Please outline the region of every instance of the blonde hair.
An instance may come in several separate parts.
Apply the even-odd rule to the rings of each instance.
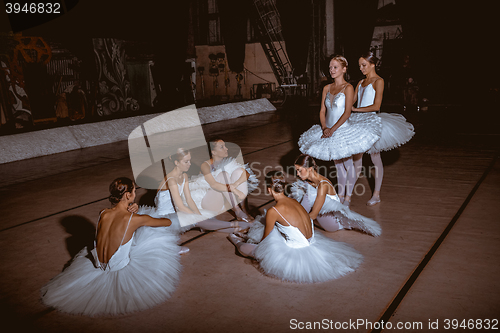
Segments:
[[[346,68],[348,67],[348,63],[347,59],[343,56],[339,55],[332,55],[330,58],[330,63],[333,60],[335,60],[340,63],[342,67]]]

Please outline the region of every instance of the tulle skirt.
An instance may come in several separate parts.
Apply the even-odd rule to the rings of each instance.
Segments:
[[[382,113],[378,113],[378,117],[380,117],[382,125],[382,130],[380,138],[367,152],[371,154],[394,149],[408,142],[415,134],[413,125],[405,120],[407,119],[403,115],[394,113]],[[350,118],[357,120],[366,117],[365,113],[353,113]]]
[[[66,313],[94,316],[103,315],[119,315],[147,309],[166,301],[173,293],[179,280],[181,268],[179,250],[177,243],[178,237],[167,227],[140,227],[135,233],[133,242],[130,251],[130,261],[128,265],[118,271],[104,271],[99,268],[95,268],[89,252],[86,247],[76,255],[70,266],[54,278],[41,289],[41,299],[44,304]]]
[[[352,155],[365,152],[372,147],[375,142],[380,138],[382,126],[380,117],[370,113],[367,117],[352,119],[352,116],[328,138],[321,138],[323,132],[320,125],[315,125],[301,135],[298,142],[299,150],[303,153],[324,161],[338,160],[352,156]]]
[[[265,239],[260,242],[264,230],[264,226],[260,221],[261,217],[257,217],[248,234],[250,243],[258,243],[255,252],[255,257],[259,262],[261,267],[265,274],[286,281],[301,283],[309,283],[322,282],[339,278],[355,270],[363,262],[363,256],[347,244],[332,240],[326,237],[319,231],[315,231],[310,245],[302,248],[292,248],[287,245],[284,238],[280,232],[275,228]]]

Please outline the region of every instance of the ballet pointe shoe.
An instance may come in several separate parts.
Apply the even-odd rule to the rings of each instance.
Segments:
[[[346,197],[339,195],[338,195],[338,196],[340,203],[342,203],[343,205],[345,198]]]
[[[241,242],[245,242],[246,241],[242,238],[237,236],[236,234],[232,233],[228,235],[227,238],[231,243],[237,247],[237,244]]]
[[[374,196],[365,204],[368,206],[373,206],[381,202],[380,196]]]
[[[247,222],[247,223],[251,223],[255,220],[253,218],[247,215],[244,211],[240,209],[240,210],[235,211],[235,214],[238,221]]]
[[[347,196],[342,203],[342,204],[348,208],[350,207],[351,199],[352,198],[348,198],[347,200]]]
[[[184,254],[188,253],[190,250],[189,248],[184,246],[180,246],[179,254],[181,255]]]
[[[236,222],[231,222],[231,227],[235,229],[234,230],[233,234],[238,233],[244,233],[248,232],[249,228],[250,227],[244,228],[240,226],[239,225],[238,221],[234,221]]]

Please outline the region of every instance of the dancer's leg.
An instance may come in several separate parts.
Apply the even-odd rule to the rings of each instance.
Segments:
[[[353,162],[356,172],[356,180],[358,179],[362,171],[362,161],[363,153],[361,153],[352,156]]]
[[[252,225],[246,222],[240,221],[231,222],[223,221],[213,218],[196,223],[201,229],[214,231],[228,233],[232,233],[247,229]]]
[[[228,238],[236,247],[239,252],[243,255],[249,257],[254,257],[254,252],[257,246],[256,244],[251,244],[247,243],[242,239],[233,234],[232,234],[228,236]]]
[[[343,202],[345,195],[346,184],[347,178],[347,171],[344,164],[344,160],[335,160],[334,162],[336,167],[337,173],[338,196],[340,197],[341,201],[342,202]]]
[[[351,199],[352,194],[357,178],[357,174],[356,169],[354,165],[352,157],[348,157],[350,158],[344,159],[344,165],[347,171],[346,192],[344,203],[349,206]]]
[[[317,217],[316,220],[325,231],[332,232],[339,231],[337,230],[343,229],[342,225],[338,222],[337,218],[332,215],[326,214],[328,215],[322,215]]]
[[[234,170],[231,175],[230,178],[230,182],[233,183],[237,181],[242,175],[244,172],[246,173],[245,169],[239,168],[235,170]],[[248,194],[248,190],[247,183],[246,181],[237,186],[237,189],[241,191],[245,196]]]
[[[210,188],[206,193],[201,202],[201,208],[212,211],[216,212],[220,212],[223,211],[224,207],[225,200],[224,197],[221,192],[216,191]]]
[[[380,192],[383,179],[384,171],[383,164],[382,162],[380,153],[373,153],[375,154],[371,154],[371,159],[375,167],[375,186],[372,198],[367,202],[367,205],[374,205],[380,202]]]

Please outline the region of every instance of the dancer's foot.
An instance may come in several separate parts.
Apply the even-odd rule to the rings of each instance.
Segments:
[[[345,197],[340,195],[338,195],[340,202],[340,203],[344,203]]]
[[[380,196],[376,196],[374,195],[367,203],[368,206],[373,206],[381,202]]]
[[[349,209],[351,201],[351,197],[350,196],[346,196],[343,202],[343,205],[348,207]]]
[[[244,221],[242,222],[252,223],[254,220],[251,216],[247,215],[243,210],[239,209],[237,210],[235,210],[236,217],[238,221]]]
[[[187,247],[183,246],[181,246],[179,252],[180,255],[184,254],[189,252],[191,250]]]
[[[250,227],[245,227],[245,228],[239,225],[239,221],[233,221],[235,222],[231,222],[231,227],[234,228],[233,234],[234,233],[243,233],[248,232],[248,231]],[[244,222],[246,222],[245,220]]]
[[[245,242],[245,240],[243,238],[239,237],[233,233],[231,235],[230,233],[227,237],[231,242],[232,243],[237,247],[237,243],[238,244],[241,242]]]

